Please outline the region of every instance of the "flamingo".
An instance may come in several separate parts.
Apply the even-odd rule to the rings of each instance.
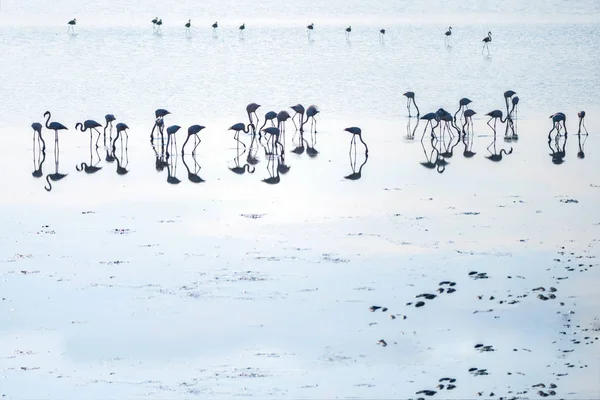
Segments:
[[[470,99],[466,98],[461,98],[459,101],[459,108],[454,115],[454,122],[456,122],[456,116],[463,108],[468,109],[468,103],[469,105],[472,101]]]
[[[452,35],[452,28],[451,25],[445,33],[445,42],[448,47],[449,45],[450,36]]]
[[[125,150],[127,150],[128,144],[128,134],[126,130],[130,128],[124,123],[117,123],[116,128],[116,135],[114,141],[113,139],[113,144],[112,148],[114,153],[116,148],[115,145],[117,140],[121,135],[121,145],[122,143],[122,138],[121,133],[122,131],[126,138]]]
[[[367,145],[362,138],[362,132],[360,128],[358,127],[349,127],[344,129],[344,131],[346,131],[352,134],[353,136],[351,142],[351,148],[352,150],[352,145],[353,143],[355,147],[356,145],[356,136],[358,136],[360,140],[363,144],[365,147],[365,154],[368,155],[368,149]]]
[[[168,110],[164,109],[157,109],[156,108],[155,113],[156,120],[150,136],[152,141],[154,137],[153,135],[154,131],[158,126],[159,128],[159,132],[162,137],[162,128],[165,116],[171,114]]]
[[[294,120],[294,118],[298,113],[299,117],[299,124],[300,126],[305,112],[305,108],[300,104],[296,104],[296,105],[289,107],[296,113],[292,116],[292,120],[296,129],[297,130],[298,130],[298,126],[296,126],[296,124]]]
[[[191,36],[191,29],[190,31],[191,24],[191,20],[190,18],[186,24],[185,23],[186,30],[186,34],[189,36]]]
[[[213,35],[216,35],[216,29],[218,28],[218,24],[216,20],[212,25],[213,31]]]
[[[579,122],[578,135],[581,135],[581,129],[582,125],[585,131],[585,134],[587,137],[588,133],[586,126],[585,128],[584,119],[586,114],[585,111],[580,111],[579,113],[578,111]]]
[[[386,31],[385,29],[380,29],[379,34],[380,41],[382,41],[383,42]]]
[[[93,120],[85,120],[83,124],[81,123],[77,123],[75,127],[76,131],[78,129],[82,131],[80,132],[85,132],[86,130],[90,130],[90,142],[91,144],[92,136],[92,130],[94,130],[98,133],[98,137],[96,143],[96,148],[98,148],[98,142],[101,134],[98,130],[97,128],[102,126],[101,124]]]
[[[434,130],[439,124],[439,122],[436,117],[436,113],[431,112],[426,114],[422,117],[420,117],[421,120],[425,120],[427,121],[423,131],[423,135],[422,136],[421,141],[423,141],[425,134],[426,131],[428,126],[431,126],[431,139],[435,138],[434,131]],[[435,126],[433,126],[433,120],[436,120],[437,122]]]
[[[282,134],[285,134],[285,122],[289,119],[291,118],[288,112],[284,110],[281,110],[277,115],[277,126],[280,130]]]
[[[282,154],[284,150],[283,145],[279,140],[280,130],[278,127],[268,127],[264,129],[263,128],[263,133],[268,134],[273,138],[272,149],[271,153],[275,155],[275,145],[279,144],[281,147]]]
[[[153,32],[157,31],[156,30],[156,25],[158,21],[158,17],[154,18],[151,22],[153,23]]]
[[[38,135],[38,142],[41,141],[43,146],[42,149],[43,153],[45,151],[46,145],[45,147],[45,142],[42,137],[42,133],[41,131],[43,126],[39,123],[38,122],[34,122],[31,126],[34,132],[33,135],[33,139],[34,147],[35,149],[35,143],[36,131]],[[581,123],[580,121],[580,125],[581,127]]]
[[[557,131],[558,135],[560,135],[560,127],[561,121],[565,131],[565,136],[567,135],[566,120],[566,116],[563,112],[559,112],[550,116],[553,122],[553,127],[550,131],[548,136],[550,140],[551,135],[555,128]]]
[[[476,112],[475,111],[471,109],[467,109],[463,114],[465,118],[465,122],[463,125],[463,135],[466,136],[467,134],[469,124],[471,127],[471,132],[473,132],[473,127],[472,116],[476,114]],[[467,129],[464,129],[466,125]]]
[[[239,140],[239,134],[240,132],[249,133],[251,128],[254,132],[255,126],[251,123],[249,123],[246,127],[244,123],[240,122],[235,124],[231,126],[228,130],[233,130],[235,131],[234,135],[234,139],[240,143],[246,148],[245,144]]]
[[[75,24],[76,26],[76,17],[68,22],[68,33],[75,34],[74,29]]]
[[[409,118],[411,117],[410,108],[411,100],[417,110],[417,118],[419,118],[420,114],[419,109],[415,101],[415,93],[411,91],[408,91],[403,94],[406,98],[407,96],[407,107],[409,114]]]
[[[481,41],[485,44],[483,44],[482,53],[483,55],[483,51],[487,48],[488,52],[488,56],[490,53],[489,48],[489,44],[492,40],[492,35],[491,31],[489,31],[487,37],[486,37]]]
[[[268,120],[269,121],[271,122],[271,126],[275,126],[273,120],[277,118],[277,113],[273,111],[270,111],[265,114],[265,119],[263,124],[260,128],[259,131],[259,136],[266,125]]]
[[[156,24],[157,26],[157,33],[160,33],[161,31],[162,23],[163,25],[162,19],[159,19]]]
[[[193,125],[188,128],[188,136],[185,141],[182,147],[182,151],[181,153],[183,157],[184,153],[184,150],[187,143],[191,136],[195,136],[195,140],[197,137],[198,141],[198,142],[194,147],[192,151],[192,155],[194,155],[197,147],[200,143],[201,141],[198,135],[198,134],[201,130],[205,129],[205,127],[200,125]]]
[[[245,23],[244,23],[240,26],[239,27],[239,36],[242,37],[243,37],[243,33],[245,29]]]
[[[507,115],[507,121],[508,121],[505,134],[505,140],[509,141],[512,140],[518,140],[518,136],[513,119],[513,112],[516,120],[517,114],[517,106],[519,102],[519,97],[517,96],[511,97],[512,107]],[[508,136],[508,130],[509,126],[512,132],[512,136]]]
[[[346,33],[346,39],[349,40],[349,37],[352,30],[351,26],[349,26],[345,29]]]
[[[503,118],[502,120],[503,114],[501,110],[494,110],[490,112],[485,115],[490,116],[490,118],[487,123],[494,132],[494,138],[496,134],[496,123],[499,118],[501,123],[505,123],[508,117],[503,120]],[[490,121],[494,120],[494,126],[490,125]]]
[[[255,132],[256,134],[254,126],[258,126],[259,120],[258,116],[256,113],[257,109],[261,107],[262,106],[256,103],[251,103],[246,106],[246,110],[248,115],[249,121],[253,128],[252,131],[254,136]],[[255,115],[257,120],[255,124],[252,117],[252,113],[253,114]]]
[[[311,33],[314,29],[314,23],[309,24],[306,28],[307,28],[307,33],[309,39],[311,35]]]
[[[58,130],[68,130],[68,128],[58,122],[54,122],[50,123],[51,114],[49,110],[44,113],[44,117],[47,117],[46,123],[45,125],[47,129],[56,131],[55,132],[55,152],[58,148]]]
[[[316,134],[316,122],[315,117],[320,111],[313,104],[306,109],[306,120],[301,123],[300,129],[303,133],[303,125],[307,122],[308,122],[309,118],[312,118],[311,123],[311,133],[313,128],[313,122],[314,124],[314,131]]]
[[[103,131],[104,133],[104,143],[106,146],[106,130],[110,124],[109,138],[109,142],[110,141],[111,133],[112,133],[113,123],[116,119],[114,115],[112,114],[106,114],[105,116],[106,124]]]
[[[177,153],[176,137],[175,135],[181,127],[177,125],[172,125],[167,128],[167,130],[168,138],[166,148],[167,146],[167,156],[169,156],[168,150],[169,148],[171,136],[172,134],[174,138],[175,154]]]

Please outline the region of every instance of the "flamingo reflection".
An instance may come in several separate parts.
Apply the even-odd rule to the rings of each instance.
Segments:
[[[182,161],[187,171],[188,175],[188,179],[190,182],[197,183],[201,183],[205,182],[205,180],[201,178],[198,174],[201,168],[201,167],[197,161],[196,156],[195,154],[192,154],[191,157],[194,163],[194,167],[191,171],[186,161],[186,156],[182,156]]]

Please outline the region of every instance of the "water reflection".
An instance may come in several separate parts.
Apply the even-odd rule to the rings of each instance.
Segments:
[[[176,177],[178,156],[176,155],[172,157],[167,157],[169,158],[169,162],[167,164],[167,182],[170,184],[174,184],[174,185],[178,184],[182,181]]]
[[[89,155],[89,163],[82,162],[76,166],[76,170],[80,172],[84,170],[86,174],[93,174],[97,172],[103,168],[98,166],[101,161],[100,155],[98,151],[98,147],[95,148],[95,152],[97,161],[95,163],[93,158],[94,153],[92,143],[92,136],[90,131]]]
[[[427,148],[425,144],[426,141],[421,140],[423,150],[425,157],[425,162],[420,162],[420,165],[428,169],[436,169],[439,173],[443,173],[445,171],[445,167],[447,163],[439,154],[439,150],[437,147],[438,141],[435,137],[431,137],[430,141],[427,141],[430,145],[430,149]]]
[[[584,149],[585,143],[587,140],[588,135],[586,133],[585,135],[579,134],[578,135],[578,143],[579,149],[577,155],[577,157],[581,159],[585,158],[585,154]],[[581,139],[583,135],[584,138],[583,142]]]
[[[241,156],[245,154],[247,150],[246,151],[246,147],[241,153],[240,150],[239,144],[236,148],[236,156],[233,160],[233,161],[235,165],[234,167],[228,167],[231,171],[238,175],[242,175],[246,173],[246,172],[250,173],[254,173],[255,171],[255,167],[247,163],[240,165],[240,160]]]
[[[164,141],[162,139],[160,142],[160,152],[158,151],[157,146],[153,138],[151,141],[151,146],[155,154],[155,168],[157,172],[162,172],[164,169],[168,164],[166,156],[165,151]]]
[[[497,138],[494,130],[493,140],[487,148],[487,149],[490,154],[485,156],[488,159],[495,162],[499,162],[503,160],[503,155],[507,155],[512,154],[513,150],[512,146],[509,151],[503,148],[498,152],[497,147]],[[489,148],[493,148],[493,152],[491,149]]]
[[[193,170],[191,170],[187,162],[186,161],[186,156],[182,155],[182,161],[187,171],[188,175],[188,180],[191,182],[196,183],[200,183],[205,182],[205,180],[201,178],[198,174],[201,168],[201,167],[197,161],[197,159],[195,153],[192,153],[191,158],[193,162]]]
[[[56,182],[61,180],[65,178],[68,174],[63,174],[59,173],[59,151],[57,147],[55,147],[54,155],[55,167],[55,173],[46,175],[46,178],[47,186],[45,186],[46,191],[51,191],[53,187],[52,186],[52,182]]]
[[[352,171],[352,173],[344,177],[345,179],[352,180],[357,180],[361,178],[362,176],[362,170],[368,160],[368,153],[364,153],[364,159],[357,170],[356,166],[357,164],[357,159],[356,152],[354,153],[351,152],[349,155],[350,157],[350,164]]]
[[[566,156],[566,151],[567,135],[561,135],[557,134],[554,139],[549,138],[548,142],[548,146],[551,152],[550,155],[552,159],[552,164],[559,165],[563,163]]]
[[[272,156],[268,158],[267,167],[267,171],[270,176],[262,181],[268,184],[278,184],[280,181],[280,173],[279,169],[280,161],[280,156]]]
[[[118,158],[114,150],[112,155],[115,160],[117,164],[117,168],[116,170],[117,174],[122,176],[127,174],[129,172],[127,169],[129,162],[128,154],[128,150],[127,146],[123,147],[122,144],[119,148],[119,154]]]
[[[39,178],[43,176],[43,164],[45,161],[46,155],[45,150],[41,149],[36,149],[34,146],[33,151],[33,159],[34,169],[32,173],[32,177]]]

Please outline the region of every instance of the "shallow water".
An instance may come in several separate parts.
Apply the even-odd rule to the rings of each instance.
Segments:
[[[0,127],[5,151],[0,160],[5,195],[0,198],[0,394],[7,398],[205,397],[402,398],[421,397],[420,390],[437,390],[435,398],[509,397],[538,398],[537,390],[555,390],[560,399],[599,397],[598,245],[600,186],[598,174],[598,42],[600,7],[596,2],[507,2],[505,6],[476,2],[306,2],[294,8],[273,0],[259,3],[210,2],[200,8],[191,1],[178,2],[163,13],[159,2],[21,2],[3,0],[0,9],[0,41],[4,122]],[[262,104],[259,115],[298,103],[319,105],[318,134],[305,133],[303,153],[292,123],[287,124],[284,161],[270,158],[256,141],[255,172],[232,173],[231,168],[248,163],[247,154],[226,128],[247,119],[244,106],[253,101]],[[472,158],[464,157],[465,144],[454,141],[445,167],[424,168],[433,145],[414,118],[408,118],[403,91],[415,90],[421,114],[443,107],[454,113],[461,97],[471,97],[475,109]],[[155,108],[171,110],[165,121],[185,128],[176,135],[180,151],[188,125],[205,124],[196,156],[174,154],[161,170],[150,142]],[[112,163],[110,146],[90,150],[88,134],[73,130],[75,123],[90,118],[100,121],[109,112],[130,126],[127,150],[117,140]],[[504,142],[504,126],[498,129],[496,153],[505,148],[501,162],[490,161],[494,138],[484,113],[505,107],[502,93],[509,88],[519,95],[518,141]],[[41,121],[46,110],[70,129],[60,133],[60,151],[56,165],[53,133],[44,128],[45,156],[32,147],[30,122]],[[565,111],[569,136],[547,141],[550,113]],[[370,151],[367,158],[359,142],[355,156],[345,126],[360,126]],[[577,136],[577,110],[586,109],[588,136]],[[481,54],[481,39],[489,29],[494,33],[490,57]],[[157,13],[165,20],[162,35],[154,35],[149,22]],[[46,176],[55,170],[67,175],[46,192]],[[444,376],[456,379],[454,390],[434,388]],[[102,168],[93,174],[75,169],[90,160]],[[450,48],[445,47],[443,33],[450,22],[454,27]],[[67,36],[66,20],[77,18],[76,36]],[[190,16],[193,36],[187,39],[182,25]],[[421,293],[438,295],[415,308]],[[209,27],[216,18],[221,26],[215,38]],[[188,179],[188,168],[204,181],[197,184]],[[478,352],[475,344],[493,345],[494,351]],[[243,21],[248,29],[240,40],[236,27]],[[342,31],[348,23],[354,26],[349,42]],[[383,44],[376,35],[383,23],[387,31]],[[316,23],[310,41],[303,26]],[[290,168],[274,175],[278,160]],[[469,368],[487,369],[487,376],[470,373]],[[241,134],[241,141],[250,148],[252,136]],[[387,307],[387,311],[368,312],[371,305]],[[41,178],[33,177],[42,156]]]

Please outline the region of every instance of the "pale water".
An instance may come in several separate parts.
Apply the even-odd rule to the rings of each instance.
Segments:
[[[599,398],[598,246],[600,186],[598,150],[600,4],[596,2],[397,2],[190,2],[2,1],[0,8],[0,55],[3,154],[0,165],[3,186],[0,243],[0,395],[9,398],[193,398],[198,397],[407,398],[424,389],[437,390],[433,398],[538,397],[537,390],[554,390],[560,398]],[[299,103],[318,105],[318,134],[305,133],[302,147],[290,122],[285,140],[287,173],[274,174],[273,162],[250,136],[241,134],[245,145],[258,150],[254,173],[234,174],[230,169],[249,161],[227,127],[246,120],[245,107],[250,101],[260,103],[259,116]],[[417,121],[408,118],[404,91],[414,90],[421,114],[443,107],[454,113],[461,97],[469,97],[476,112],[472,159],[462,156],[466,144],[456,143],[444,169],[421,168],[431,153],[430,140],[420,141],[423,123],[416,129],[415,140],[405,139]],[[162,169],[149,142],[156,107],[170,110],[166,125],[180,124],[179,149],[191,124],[204,124],[197,156],[173,156]],[[513,89],[519,97],[518,141],[504,142],[499,132],[496,149],[514,150],[499,162],[489,161],[494,138],[483,114],[504,107],[503,91]],[[102,123],[109,112],[130,126],[128,150],[117,143],[112,163],[110,147],[89,151],[89,134],[74,131],[74,123],[93,118]],[[44,129],[45,157],[32,148],[30,123],[42,121],[45,110],[70,129],[60,133],[60,156],[55,161],[53,133]],[[561,110],[567,114],[568,137],[548,143],[549,115]],[[349,154],[350,135],[344,127],[361,126],[370,156]],[[586,110],[589,137],[577,137],[577,111]],[[537,287],[557,287],[556,299],[539,300]],[[46,176],[55,170],[68,175],[45,191]],[[454,390],[435,389],[442,376],[457,379]],[[90,160],[102,169],[90,175],[74,168]],[[455,283],[456,293],[435,292],[444,279]],[[151,18],[163,18],[162,35],[153,34]],[[490,56],[482,53],[482,38],[491,30]],[[439,295],[416,309],[421,292]],[[67,35],[67,21],[77,17],[76,35]],[[449,48],[443,41],[448,25],[454,26]],[[492,345],[495,351],[479,353],[475,344]],[[205,182],[190,182],[187,167]],[[192,19],[191,37],[186,37],[184,23]],[[316,27],[309,40],[305,27],[313,21]],[[242,39],[236,29],[244,21],[247,28]],[[209,26],[217,19],[220,26],[215,36]],[[372,304],[390,308],[370,313]],[[42,177],[34,177],[42,156]],[[279,176],[277,186],[261,182]],[[377,37],[380,28],[387,29],[383,42]],[[360,180],[344,179],[360,170]],[[473,279],[473,270],[490,278]],[[343,29],[352,24],[349,41]]]

